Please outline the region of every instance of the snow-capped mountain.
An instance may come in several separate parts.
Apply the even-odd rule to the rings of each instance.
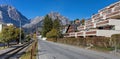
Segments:
[[[21,20],[21,25],[23,25],[30,22],[29,21],[25,16],[24,16],[15,8],[13,6],[7,5],[0,5],[0,22],[3,23],[12,23],[17,26],[19,26]]]

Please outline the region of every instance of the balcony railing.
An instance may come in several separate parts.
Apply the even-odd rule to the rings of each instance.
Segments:
[[[120,13],[120,10],[116,10],[116,11],[110,13],[106,15],[107,19],[109,17]]]
[[[82,32],[77,32],[77,36],[83,36],[85,34]]]
[[[84,26],[80,26],[76,28],[79,30],[84,30],[85,29]]]
[[[97,31],[96,30],[94,31],[88,31],[84,34],[86,34],[86,36],[91,35],[96,35]]]
[[[96,18],[100,16],[100,14],[96,14],[92,16],[92,18]]]
[[[99,26],[105,25],[109,23],[109,20],[103,20],[105,21],[101,21],[97,23],[96,24],[97,28]]]
[[[63,35],[65,36],[63,37],[69,37],[70,36],[69,33],[67,33]]]
[[[107,15],[106,16],[108,19],[109,17],[120,13],[120,5],[115,5],[115,6],[107,8],[102,11],[99,12],[99,13],[92,16],[93,19],[95,20],[103,18],[103,16]],[[102,13],[102,16],[99,14],[100,13]]]
[[[73,33],[70,33],[71,38],[72,37],[75,36],[75,35],[74,31]]]
[[[93,28],[94,26],[94,24],[92,22],[91,24],[87,24],[86,27],[87,28]]]
[[[103,19],[103,16],[101,16],[96,18],[93,20]]]

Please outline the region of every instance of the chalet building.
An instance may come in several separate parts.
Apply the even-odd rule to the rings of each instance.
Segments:
[[[94,36],[100,36],[111,37],[111,35],[116,34],[120,34],[120,1],[119,1],[106,7],[100,10],[99,10],[97,14],[92,15],[90,20],[86,20],[85,23],[85,25],[81,25],[77,27],[77,30],[79,30],[79,32],[72,32],[72,31],[71,27],[70,26],[71,31],[70,29],[69,32],[65,33],[68,34],[63,37],[79,37]]]
[[[73,25],[69,25],[66,32],[67,33],[75,32],[75,25],[71,24]]]

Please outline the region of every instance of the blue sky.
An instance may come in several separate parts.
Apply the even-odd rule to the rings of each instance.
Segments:
[[[13,6],[20,11],[23,15],[27,17],[28,19],[33,18],[37,16],[43,16],[53,11],[55,12],[59,12],[61,15],[65,16],[71,20],[73,20],[77,18],[81,19],[84,18],[90,18],[92,14],[98,13],[97,12],[97,11],[113,3],[119,1],[117,0],[0,0],[0,4],[9,4]]]

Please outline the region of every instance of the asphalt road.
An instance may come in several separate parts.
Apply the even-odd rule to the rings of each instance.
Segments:
[[[103,53],[90,50],[85,49],[72,46],[68,45],[67,45],[56,43],[46,41],[38,40],[39,41],[38,44],[38,55],[37,59],[120,59],[120,57],[116,56],[117,55]]]

